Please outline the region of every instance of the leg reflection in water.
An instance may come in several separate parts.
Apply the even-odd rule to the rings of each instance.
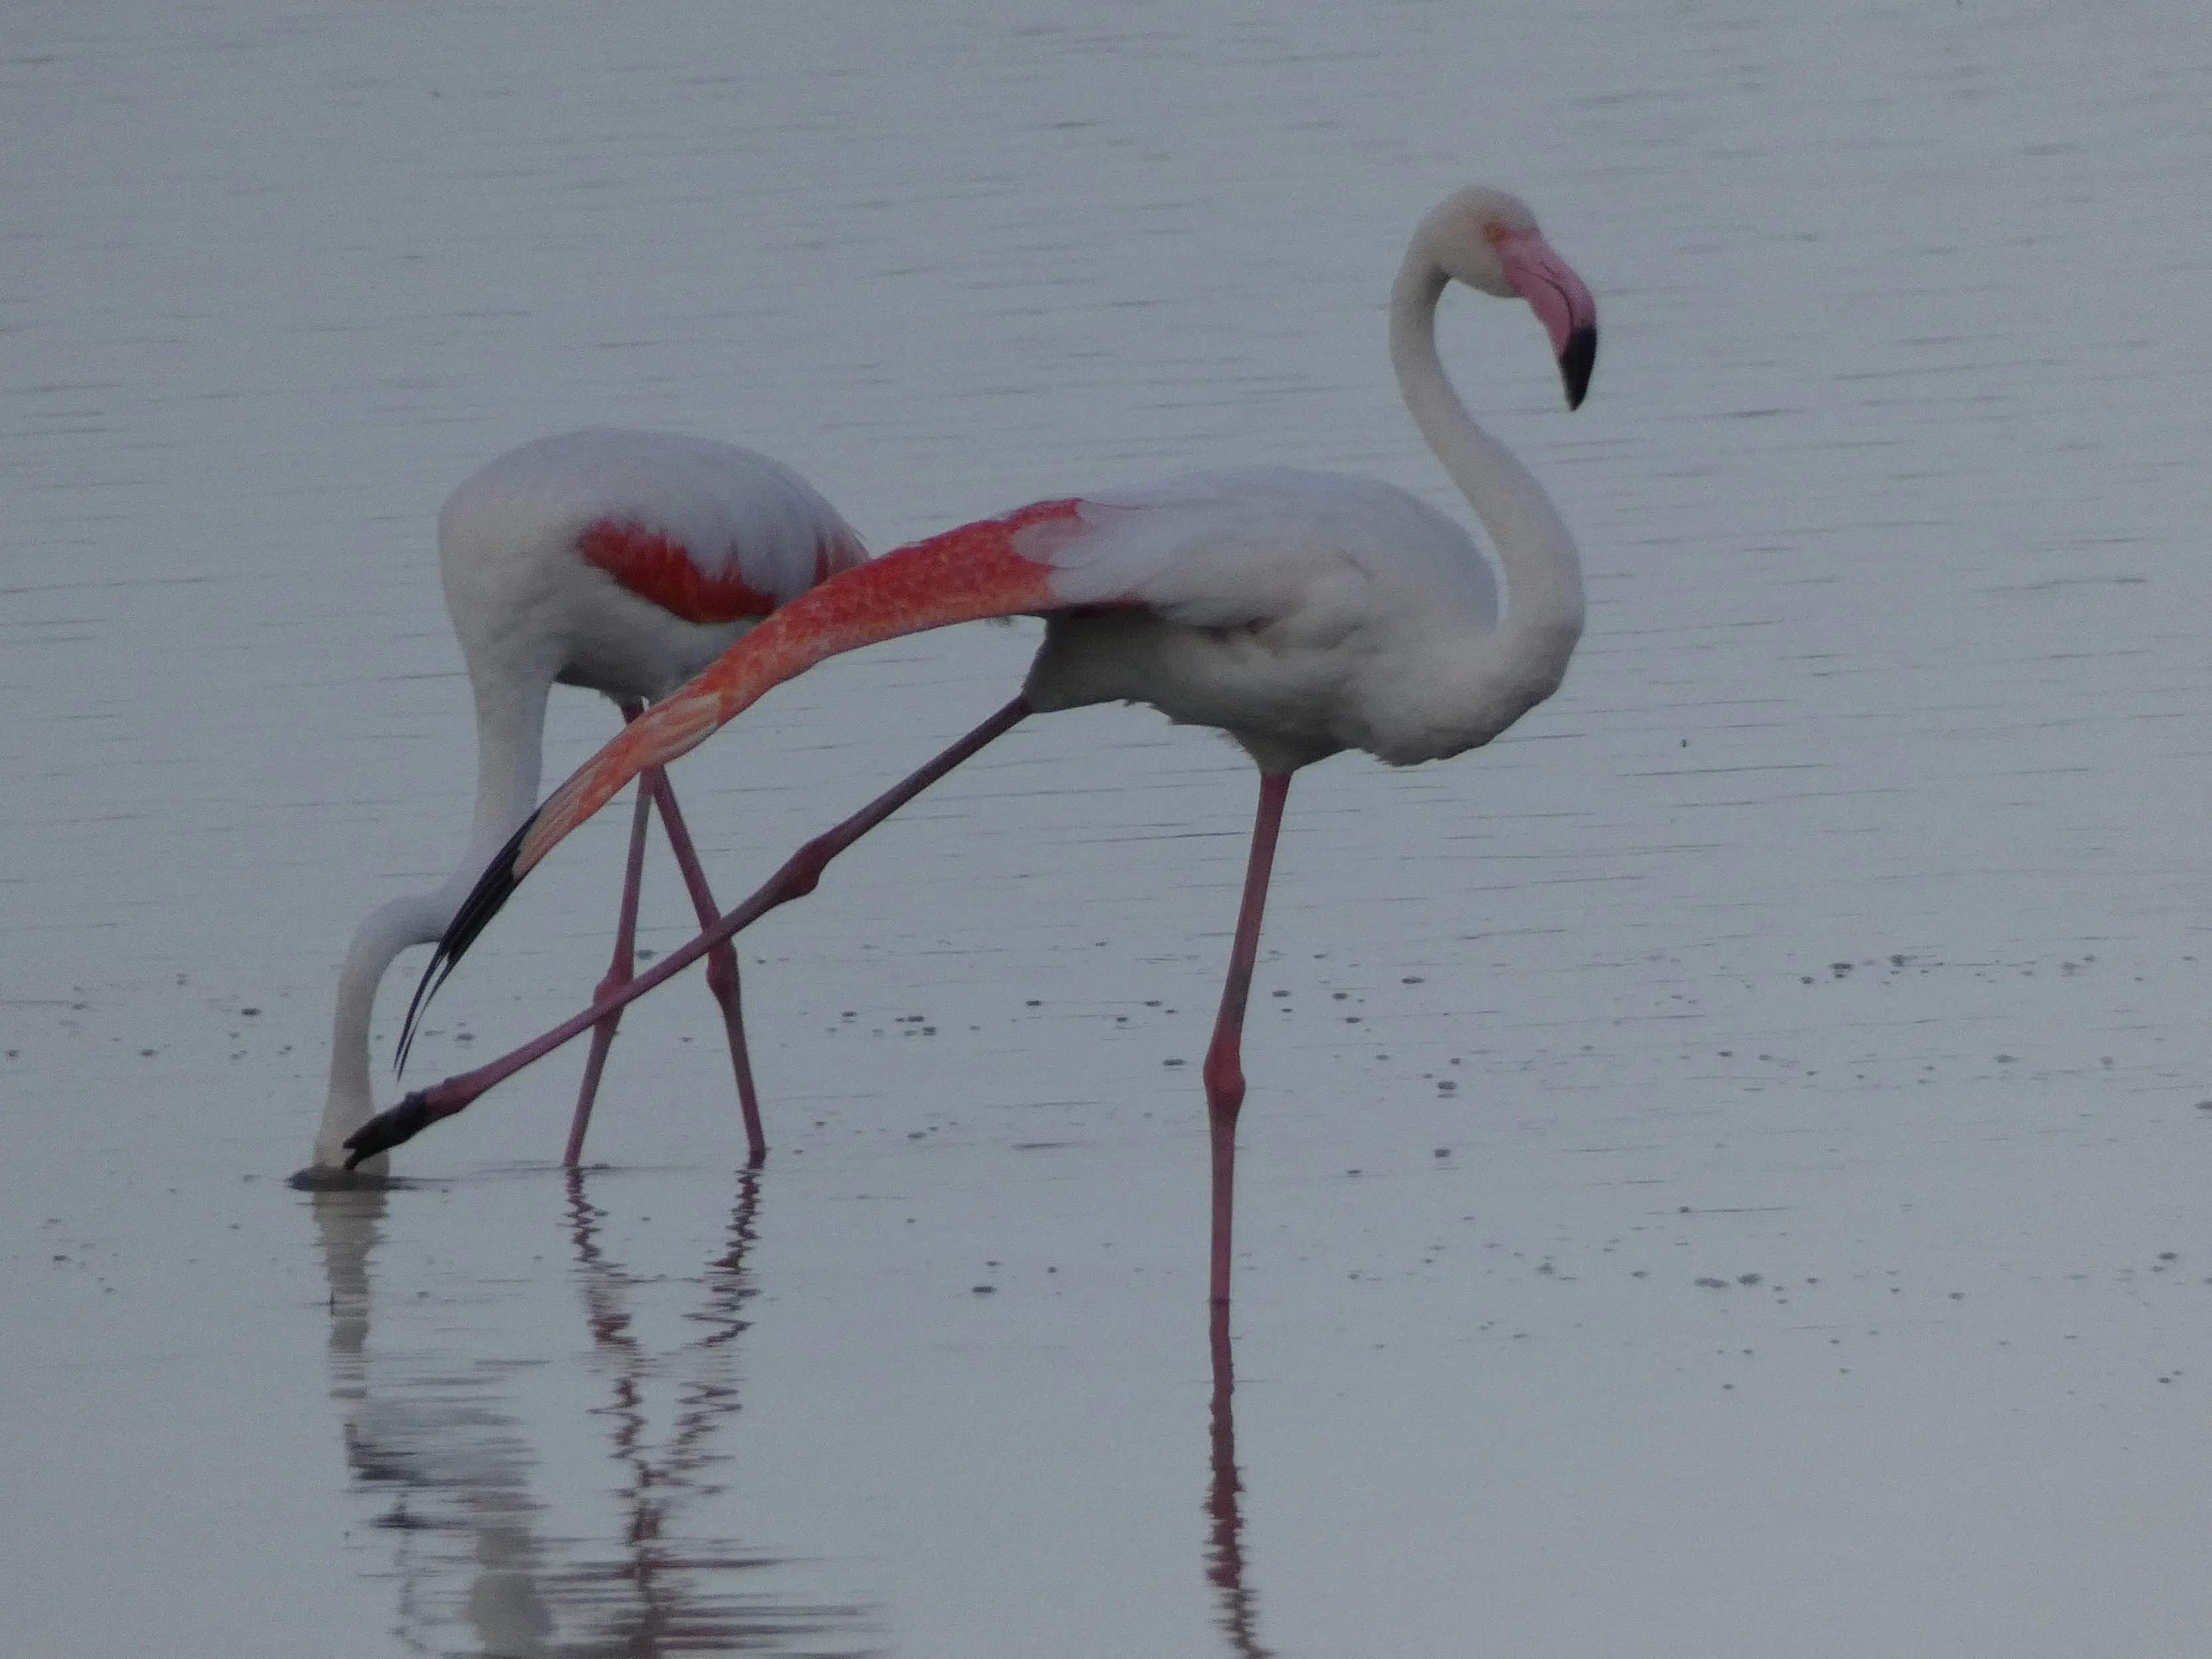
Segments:
[[[553,1504],[532,1491],[547,1484],[534,1442],[550,1433],[565,1448],[559,1467],[574,1473],[574,1425],[527,1417],[517,1383],[576,1361],[574,1346],[554,1340],[541,1354],[516,1354],[512,1328],[502,1347],[495,1320],[455,1322],[457,1303],[481,1310],[506,1290],[473,1278],[387,1291],[377,1305],[372,1262],[390,1194],[375,1188],[314,1192],[311,1199],[330,1286],[331,1396],[339,1406],[351,1489],[375,1506],[368,1533],[378,1553],[366,1573],[396,1583],[399,1652],[479,1652],[507,1659],[654,1659],[678,1654],[759,1652],[833,1656],[880,1650],[865,1635],[876,1621],[864,1608],[784,1600],[764,1583],[778,1558],[700,1530],[692,1511],[722,1490],[704,1477],[731,1457],[723,1434],[739,1408],[738,1361],[760,1194],[757,1172],[744,1172],[726,1238],[702,1275],[635,1274],[611,1258],[600,1236],[606,1217],[587,1200],[582,1174],[570,1176],[568,1222],[589,1339],[584,1364],[605,1380],[609,1401],[590,1414],[606,1425],[618,1474],[611,1526],[600,1498]],[[648,1341],[646,1326],[672,1314],[687,1328],[678,1341]],[[672,1396],[671,1427],[657,1438],[652,1425],[661,1398]]]
[[[1212,1386],[1211,1402],[1211,1475],[1206,1507],[1211,1522],[1206,1576],[1220,1595],[1219,1622],[1236,1659],[1271,1659],[1270,1651],[1257,1640],[1255,1594],[1245,1586],[1241,1506],[1242,1481],[1236,1458],[1233,1409],[1233,1361],[1227,1304],[1211,1304],[1210,1334]]]

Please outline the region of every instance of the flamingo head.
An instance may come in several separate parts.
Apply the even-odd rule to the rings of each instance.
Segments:
[[[1597,349],[1596,302],[1582,280],[1547,244],[1527,204],[1504,191],[1480,186],[1457,192],[1431,214],[1422,228],[1421,239],[1436,265],[1449,277],[1496,297],[1524,299],[1545,326],[1561,369],[1569,407],[1577,407],[1586,393]]]

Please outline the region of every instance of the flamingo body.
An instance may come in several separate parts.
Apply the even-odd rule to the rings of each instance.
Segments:
[[[392,960],[410,945],[438,939],[486,863],[532,810],[540,779],[544,726],[550,687],[558,683],[595,690],[626,706],[657,701],[690,678],[777,605],[866,559],[860,541],[832,506],[789,467],[729,443],[663,433],[596,428],[538,439],[489,463],[453,490],[438,516],[443,590],[475,696],[479,780],[468,846],[453,876],[434,890],[380,906],[357,928],[340,976],[328,1097],[309,1172],[344,1164],[344,1141],[372,1113],[368,1042],[375,992]],[[687,878],[704,889],[679,823],[670,822]],[[733,969],[726,1011],[738,1043]]]
[[[1049,537],[1025,532],[1013,544],[1053,566],[1052,587],[1066,609],[1054,616],[1024,690],[1038,711],[1117,700],[1150,704],[1178,722],[1225,730],[1267,770],[1287,770],[1350,748],[1402,765],[1446,757],[1488,741],[1557,684],[1498,660],[1488,644],[1498,621],[1498,587],[1489,565],[1466,530],[1408,493],[1376,480],[1346,475],[1254,467],[1194,475],[1082,498]]]
[[[762,454],[715,441],[645,431],[591,428],[537,440],[494,460],[453,489],[438,517],[441,567],[447,603],[480,702],[488,685],[495,697],[556,683],[586,687],[617,699],[659,700],[694,676],[772,609],[866,558],[860,542],[832,507],[793,471]]]

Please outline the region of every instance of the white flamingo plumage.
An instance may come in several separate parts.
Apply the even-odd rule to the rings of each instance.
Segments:
[[[686,753],[774,686],[828,656],[879,640],[988,615],[1045,614],[1048,634],[1020,696],[943,757],[798,854],[763,891],[686,949],[696,952],[814,884],[827,860],[915,792],[1028,713],[1119,699],[1151,703],[1177,720],[1224,729],[1259,765],[1262,782],[1243,901],[1219,1014],[1205,1068],[1214,1168],[1212,1297],[1227,1299],[1235,1124],[1243,1097],[1241,1030],[1276,835],[1292,772],[1346,747],[1401,765],[1454,755],[1488,742],[1559,687],[1585,613],[1577,550],[1547,495],[1516,459],[1468,416],[1437,357],[1434,313],[1449,281],[1528,302],[1548,332],[1572,407],[1579,404],[1595,358],[1595,302],[1515,197],[1481,188],[1454,195],[1421,222],[1397,277],[1390,312],[1390,352],[1403,396],[1419,428],[1490,533],[1509,600],[1501,623],[1492,570],[1465,530],[1402,490],[1368,478],[1273,469],[1205,473],[1132,489],[1042,502],[896,550],[796,601],[602,750],[539,808],[457,915],[431,967],[451,966],[526,872],[639,770]],[[410,1097],[350,1142],[357,1154],[398,1144],[582,1026],[574,1020],[517,1054]],[[639,994],[694,957],[678,951],[623,994]]]
[[[443,590],[475,693],[479,776],[468,846],[453,875],[435,890],[384,903],[360,923],[345,957],[336,1006],[328,1096],[306,1179],[345,1164],[345,1142],[372,1115],[368,1033],[376,992],[389,964],[406,947],[438,939],[491,858],[529,813],[538,793],[548,696],[556,683],[600,690],[631,715],[678,688],[778,605],[866,559],[860,540],[833,507],[795,472],[769,458],[723,442],[655,432],[592,428],[537,440],[489,462],[454,489],[438,516]],[[629,979],[648,800],[656,802],[703,926],[716,910],[666,780],[653,769],[640,794],[609,988]],[[750,1139],[761,1151],[761,1129],[742,1030],[735,956],[715,951],[708,981],[723,1011]],[[614,1026],[603,1022],[586,1070],[568,1154],[574,1163]]]

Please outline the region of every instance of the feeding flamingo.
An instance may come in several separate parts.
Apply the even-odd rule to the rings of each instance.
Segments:
[[[1528,303],[1550,336],[1571,409],[1582,401],[1595,358],[1596,308],[1587,288],[1547,243],[1527,207],[1504,191],[1477,188],[1449,198],[1418,228],[1393,289],[1389,341],[1401,391],[1417,426],[1491,536],[1509,599],[1502,623],[1492,571],[1464,529],[1401,489],[1366,478],[1274,469],[1211,472],[1133,489],[1043,501],[900,549],[793,602],[689,685],[629,727],[554,793],[490,866],[442,941],[430,973],[449,969],[530,868],[641,769],[684,754],[775,685],[830,655],[890,637],[990,615],[1044,613],[1048,633],[1020,696],[936,762],[799,853],[754,898],[619,995],[638,994],[773,906],[811,889],[829,860],[907,799],[1030,713],[1119,699],[1151,703],[1178,721],[1218,726],[1238,742],[1261,769],[1260,795],[1243,896],[1216,1027],[1204,1067],[1212,1156],[1212,1299],[1228,1297],[1236,1121],[1244,1093],[1240,1039],[1275,842],[1292,773],[1346,747],[1401,765],[1448,757],[1490,741],[1558,688],[1584,622],[1578,553],[1549,497],[1510,452],[1472,422],[1435,350],[1435,309],[1449,281]],[[409,1138],[587,1024],[591,1010],[512,1056],[407,1097],[349,1142],[358,1157]]]
[[[372,1115],[368,1040],[375,993],[390,963],[408,946],[440,939],[482,872],[536,801],[549,693],[556,682],[597,690],[615,700],[628,719],[684,684],[777,605],[865,559],[865,549],[836,510],[793,471],[767,457],[722,442],[661,433],[597,428],[538,439],[489,463],[454,489],[439,514],[439,540],[445,597],[475,693],[479,777],[468,847],[453,876],[434,890],[382,904],[358,925],[340,975],[326,1104],[305,1180],[347,1164],[345,1142]],[[608,989],[630,978],[648,803],[655,804],[703,927],[719,914],[670,787],[657,767],[647,767],[639,793]],[[723,1013],[749,1139],[756,1156],[765,1148],[743,1034],[736,956],[726,944],[712,952],[708,980]],[[599,1023],[572,1126],[567,1161],[576,1159],[615,1024]]]

